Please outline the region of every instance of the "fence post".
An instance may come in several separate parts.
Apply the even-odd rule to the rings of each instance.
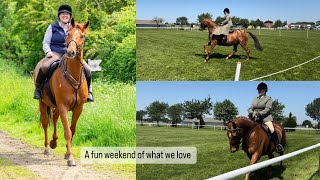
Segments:
[[[309,31],[308,29],[307,31],[307,40],[309,37],[308,33]]]

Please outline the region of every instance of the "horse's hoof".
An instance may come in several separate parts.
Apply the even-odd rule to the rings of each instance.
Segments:
[[[55,141],[55,143],[52,141],[50,141],[50,146],[53,150],[54,149],[57,147],[57,143]]]
[[[76,162],[73,160],[68,160],[67,163],[68,166],[77,166]]]
[[[209,61],[205,60],[204,59],[204,63],[207,63]]]
[[[44,152],[44,155],[51,155],[52,154],[50,150],[48,149],[47,148]]]
[[[228,57],[224,58],[227,60],[230,58]]]

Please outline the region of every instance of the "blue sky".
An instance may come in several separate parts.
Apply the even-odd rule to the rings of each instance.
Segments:
[[[243,1],[235,0],[137,0],[136,3],[137,9],[136,13],[137,19],[142,20],[152,19],[155,17],[161,17],[165,19],[165,22],[169,22],[171,23],[175,22],[177,17],[186,16],[189,22],[197,22],[197,15],[206,12],[212,13],[214,19],[218,16],[223,16],[223,9],[227,7],[231,10],[231,15],[252,20],[260,19],[264,21],[269,20],[274,21],[278,19],[282,21],[288,20],[288,23],[302,21],[308,21],[315,22],[320,20],[320,15],[319,10],[320,4],[320,0],[269,0],[265,1],[251,0],[241,0]]]
[[[145,81],[138,81],[136,86],[137,90],[137,110],[145,109],[150,103],[156,100],[168,103],[170,105],[184,102],[185,100],[198,99],[203,99],[209,96],[211,97],[213,103],[222,101],[228,99],[232,101],[238,109],[240,115],[248,115],[247,110],[250,105],[253,98],[258,95],[256,88],[260,82],[248,82],[243,81],[237,82],[232,81],[192,82],[181,82],[173,81],[169,82],[157,81],[159,82]],[[271,81],[273,82],[267,82],[269,89],[267,95],[271,96],[273,99],[277,99],[286,106],[283,113],[287,116],[291,111],[295,117],[296,116],[298,120],[298,124],[300,124],[307,119],[315,123],[311,118],[305,115],[305,106],[311,102],[316,98],[320,97],[320,82],[283,81],[281,82]]]

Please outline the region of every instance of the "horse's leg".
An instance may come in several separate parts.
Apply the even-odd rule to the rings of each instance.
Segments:
[[[74,159],[71,148],[71,139],[72,135],[71,131],[69,127],[68,118],[68,108],[62,105],[60,105],[59,107],[58,105],[59,113],[63,126],[64,130],[64,135],[66,142],[66,147],[67,149],[66,156],[68,160],[67,164],[69,165],[67,166],[75,166],[76,164],[74,160]]]
[[[210,55],[213,49],[216,45],[217,44],[213,41],[212,40],[208,51],[207,54],[206,58],[204,62],[208,62],[209,58]]]
[[[261,153],[257,151],[252,155],[249,165],[251,165],[257,162],[260,158],[262,153]],[[245,180],[248,180],[249,178],[249,174],[251,173],[247,173],[245,177]]]
[[[40,117],[43,129],[44,129],[45,138],[45,142],[44,143],[45,149],[44,154],[47,155],[51,154],[51,153],[48,141],[48,132],[47,132],[49,121],[49,117],[47,113],[47,109],[48,107],[44,102],[40,100],[39,105],[40,113]]]
[[[247,46],[247,43],[244,43],[240,44],[245,51],[246,51],[247,55],[245,59],[245,60],[249,60],[250,56],[250,50]]]
[[[267,173],[269,179],[270,178],[272,177],[272,166],[271,164],[268,168],[268,175]],[[274,156],[271,152],[271,154],[268,154],[268,158],[270,159],[274,158]]]
[[[228,59],[232,57],[237,51],[237,48],[238,44],[234,45],[234,47],[232,53],[227,56],[226,59]]]
[[[83,108],[83,106],[79,106],[79,107],[73,110],[72,119],[71,125],[70,129],[72,133],[72,135],[71,142],[72,140],[72,139],[76,131],[76,125],[80,115],[81,115]]]
[[[55,109],[53,113],[53,117],[52,117],[54,128],[53,137],[52,135],[52,140],[50,142],[50,147],[53,149],[55,149],[57,146],[58,133],[57,128],[57,122],[59,115],[59,110],[57,109]]]

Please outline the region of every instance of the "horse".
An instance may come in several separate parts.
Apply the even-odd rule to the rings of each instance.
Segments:
[[[57,135],[57,120],[60,115],[63,126],[67,150],[65,156],[68,166],[76,166],[76,164],[71,148],[72,139],[75,133],[78,119],[82,112],[84,103],[86,102],[88,94],[88,90],[86,79],[83,72],[83,51],[85,40],[85,35],[90,22],[88,21],[84,24],[79,24],[72,18],[70,27],[68,30],[68,36],[66,40],[66,52],[60,60],[60,64],[47,82],[49,86],[49,91],[45,84],[42,88],[42,97],[39,103],[40,117],[45,136],[44,144],[45,148],[44,154],[51,154],[50,148],[55,149],[57,146],[58,133]],[[48,141],[48,134],[47,130],[49,123],[52,120],[54,127],[54,132],[49,145]],[[36,81],[38,72],[41,65],[45,59],[43,59],[36,65],[34,76],[34,82]],[[68,115],[68,111],[72,111],[72,116],[71,125],[69,128]],[[54,101],[51,100],[48,94],[48,90],[54,98]]]
[[[232,154],[238,150],[242,141],[242,148],[245,152],[250,160],[249,165],[251,165],[255,163],[259,160],[262,155],[268,155],[269,159],[274,158],[273,152],[275,151],[275,146],[274,141],[270,140],[269,136],[262,126],[263,125],[246,117],[241,116],[236,118],[231,122],[225,123],[224,121],[224,125],[228,127],[227,135],[229,139],[230,148],[229,149]],[[273,121],[274,126],[282,145],[285,147],[286,145],[286,136],[285,131],[281,124],[277,121]],[[244,179],[248,180],[249,176],[249,173],[247,173]],[[282,161],[280,164],[280,168],[282,168]],[[283,152],[280,152],[280,155],[283,155]]]
[[[233,51],[225,58],[227,59],[231,58],[237,51],[237,48],[239,44],[240,44],[242,48],[246,51],[247,55],[244,60],[249,60],[250,56],[250,50],[248,47],[248,37],[247,33],[253,38],[256,50],[263,51],[263,49],[259,42],[258,38],[255,35],[248,31],[240,30],[238,29],[230,33],[227,37],[227,41],[222,41],[220,35],[214,35],[213,32],[219,27],[211,20],[206,18],[205,17],[201,23],[200,30],[203,31],[207,26],[209,33],[209,43],[204,45],[204,51],[206,55],[206,58],[204,62],[208,62],[209,58],[210,55],[213,49],[216,45],[229,46],[233,46]],[[209,51],[207,51],[208,47],[209,46],[210,46]]]

